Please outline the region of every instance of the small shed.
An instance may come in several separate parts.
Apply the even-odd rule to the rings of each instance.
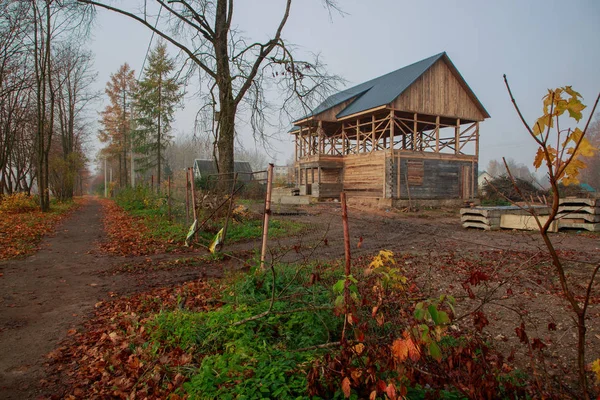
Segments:
[[[215,160],[205,159],[195,159],[193,168],[195,179],[207,179],[212,175],[215,179],[218,172]],[[238,181],[243,181],[245,182],[253,180],[253,172],[250,163],[246,161],[234,161],[234,173],[238,173]]]
[[[477,195],[477,188],[479,145],[479,125],[489,114],[453,64],[448,55],[444,52],[332,95],[310,113],[294,122],[294,127],[290,132],[295,142],[295,180],[301,194],[321,198],[335,198],[343,191],[350,196],[376,197],[390,203],[407,199],[468,201]]]

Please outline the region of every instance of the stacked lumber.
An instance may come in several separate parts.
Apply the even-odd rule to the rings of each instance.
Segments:
[[[573,198],[567,197],[559,200],[559,208],[557,218],[559,222],[559,227],[563,228],[580,229],[595,232],[600,232],[600,199],[584,198]]]
[[[508,215],[522,217],[519,220],[530,216],[529,212],[518,206],[481,206],[477,207],[462,208],[460,211],[461,217],[461,221],[463,228],[472,228],[488,230],[498,230],[502,228],[511,228],[513,227],[502,226],[502,217]],[[545,206],[535,206],[538,215],[548,215],[549,209]],[[527,221],[523,221],[527,228],[531,225]]]

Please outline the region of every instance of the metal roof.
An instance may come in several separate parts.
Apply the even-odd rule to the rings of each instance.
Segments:
[[[214,175],[218,174],[215,161],[208,159],[196,159],[194,162],[196,169],[199,173],[201,177],[207,177],[210,175]],[[251,180],[253,171],[249,162],[245,161],[234,161],[234,172],[240,173],[238,179],[244,181]]]
[[[348,100],[354,99],[351,103],[336,115],[338,119],[391,103],[399,96],[433,65],[439,60],[443,58],[461,81],[473,99],[481,109],[484,114],[489,117],[486,110],[466,83],[445,52],[443,52],[358,85],[335,94],[329,97],[308,115],[298,120],[298,121],[321,113]]]

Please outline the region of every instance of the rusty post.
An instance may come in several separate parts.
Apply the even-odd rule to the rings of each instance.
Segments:
[[[351,258],[350,245],[349,232],[347,211],[346,196],[346,192],[341,192],[340,196],[342,211],[342,216],[344,239],[345,261],[345,273],[347,276],[351,274]]]
[[[269,222],[269,218],[271,211],[271,197],[273,174],[274,164],[270,163],[268,168],[267,181],[267,186],[265,200],[264,218],[263,227],[263,231],[261,253],[261,269],[265,269],[265,261],[267,245],[268,233]]]
[[[193,172],[192,168],[188,168],[189,177],[191,184],[191,204],[193,212],[193,217],[196,222],[197,219],[197,214],[196,199],[195,186]],[[195,234],[195,238],[197,241],[197,230]]]
[[[189,179],[189,174],[187,168],[186,170],[186,189],[185,187],[186,192],[185,196],[186,196],[185,200],[186,214],[186,226],[189,225],[189,211],[190,206],[189,201],[189,188],[190,184]]]
[[[351,275],[351,260],[350,243],[347,211],[346,194],[345,192],[341,192],[340,197],[342,212],[342,216],[344,240],[345,260],[345,277],[346,281],[344,285],[344,324],[341,341],[345,344],[345,334],[348,316],[348,308],[350,301],[350,295],[348,285],[348,276]]]

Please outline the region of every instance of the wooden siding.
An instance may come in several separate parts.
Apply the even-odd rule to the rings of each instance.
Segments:
[[[417,159],[395,155],[393,159],[393,163],[390,174],[386,177],[392,194],[394,198],[408,199],[410,191],[410,199],[467,199],[472,197],[471,188],[476,188],[477,162],[473,161],[463,161],[448,159]],[[414,184],[409,174],[411,170],[410,164],[423,162],[423,177],[420,184]],[[401,175],[398,180],[398,170]],[[465,174],[465,170],[470,171]]]
[[[351,194],[359,194],[383,197],[385,156],[385,152],[376,152],[369,154],[348,155],[344,159],[345,165],[343,172],[343,189]]]
[[[467,91],[461,82],[454,74],[443,59],[440,59],[392,103],[392,107],[397,110],[456,118],[463,120],[484,121],[484,115]]]

